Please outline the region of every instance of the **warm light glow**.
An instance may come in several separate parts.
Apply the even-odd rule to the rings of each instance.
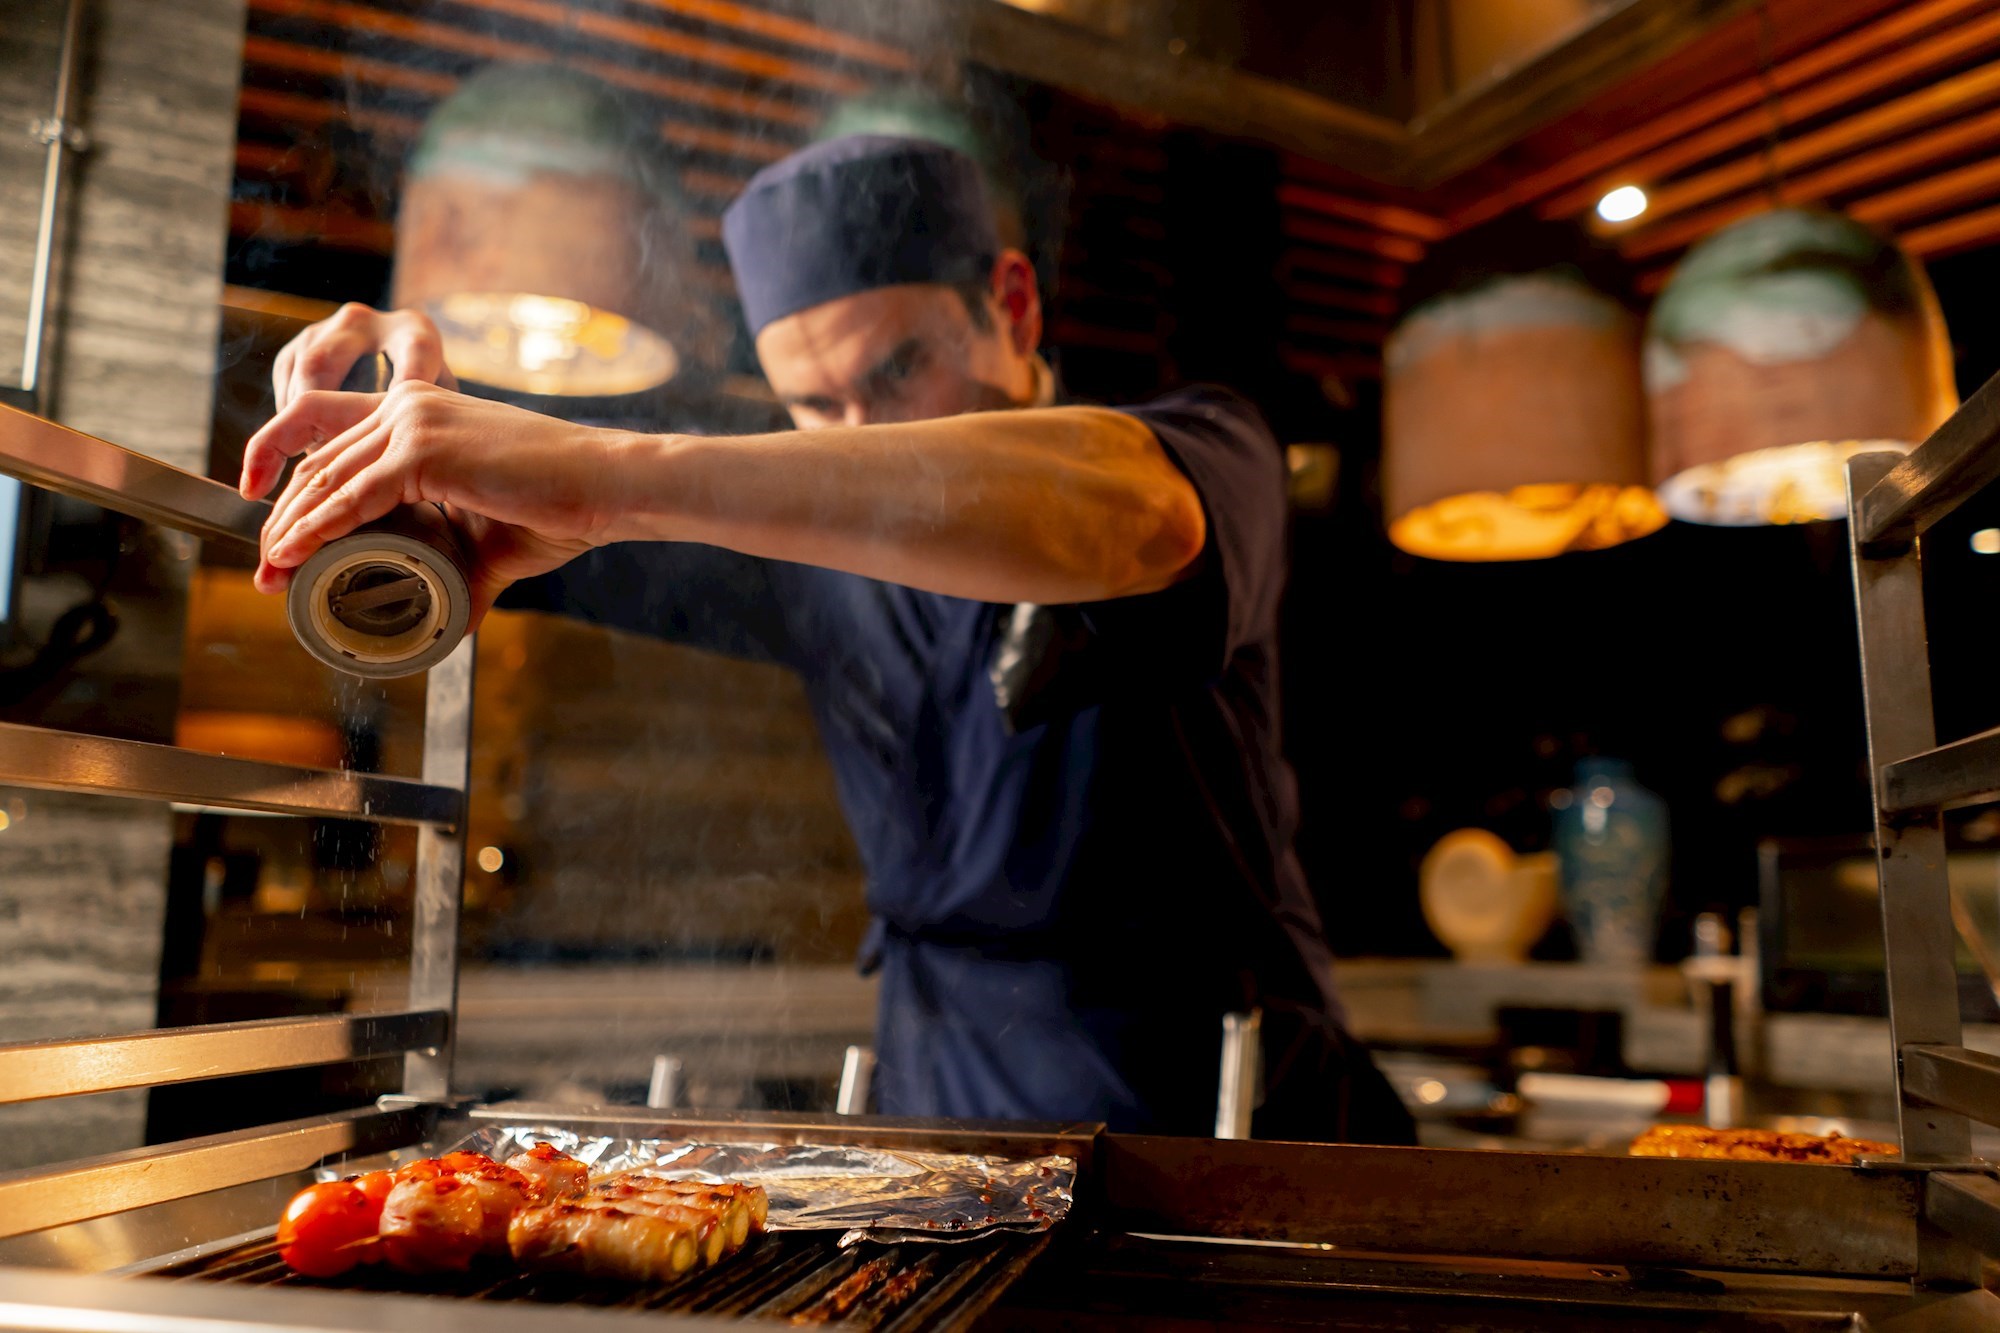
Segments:
[[[1619,186],[1606,193],[1598,202],[1596,211],[1605,222],[1620,223],[1632,220],[1645,212],[1650,202],[1643,189],[1634,185]]]
[[[1570,552],[1603,549],[1655,532],[1668,518],[1648,488],[1616,485],[1539,484],[1516,487],[1504,494],[1482,492],[1451,496],[1405,514],[1389,526],[1390,541],[1407,552],[1434,559],[1460,561],[1490,561],[1546,558]]]
[[[486,845],[477,852],[476,861],[479,868],[488,873],[497,873],[505,863],[504,853],[498,846]]]
[[[1971,534],[1970,543],[1972,550],[1983,555],[2000,554],[2000,528],[1987,528],[1978,530]]]
[[[530,393],[572,396],[609,396],[643,391],[672,379],[680,367],[674,347],[656,333],[625,318],[578,301],[529,293],[482,292],[454,294],[427,305],[442,334],[446,361],[463,380]]]
[[[1719,462],[1688,468],[1660,485],[1660,502],[1674,519],[1725,526],[1781,525],[1843,518],[1846,513],[1846,461],[1854,455],[1867,452],[1907,453],[1910,445],[1894,440],[1815,442],[1749,451]]]
[[[1448,1092],[1447,1086],[1441,1081],[1434,1079],[1425,1079],[1416,1085],[1414,1090],[1418,1100],[1428,1105],[1433,1105],[1444,1100]]]

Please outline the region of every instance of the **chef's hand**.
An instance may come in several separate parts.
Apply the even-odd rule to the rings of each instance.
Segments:
[[[471,548],[473,627],[509,583],[559,567],[602,541],[619,493],[612,463],[621,434],[573,424],[411,380],[381,395],[308,390],[248,441],[239,490],[251,500],[270,492],[290,457],[303,454],[264,525],[256,586],[267,594],[284,590],[296,568],[322,546],[402,505],[437,502]]]
[[[455,391],[459,386],[444,360],[441,335],[431,319],[416,309],[384,312],[356,303],[347,303],[333,315],[304,329],[281,350],[274,364],[273,379],[277,408],[281,411],[312,390],[338,389],[357,362],[380,351],[387,354],[393,367],[391,386],[408,381],[434,383]]]

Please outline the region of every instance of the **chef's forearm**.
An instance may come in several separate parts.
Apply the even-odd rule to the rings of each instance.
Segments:
[[[1082,602],[1155,591],[1182,578],[1202,551],[1206,531],[1199,497],[1142,422],[1101,408],[1058,408],[960,416],[929,421],[744,437],[626,436],[615,445],[612,472],[619,488],[606,532],[610,540],[699,541],[763,557],[827,567],[956,596],[988,601]]]

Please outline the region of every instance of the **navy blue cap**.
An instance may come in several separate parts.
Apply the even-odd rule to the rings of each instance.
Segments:
[[[992,211],[978,166],[967,155],[930,140],[881,135],[849,135],[810,146],[758,172],[723,215],[723,237],[751,333],[776,320],[827,301],[882,287],[911,283],[958,283],[986,278],[999,251]]]

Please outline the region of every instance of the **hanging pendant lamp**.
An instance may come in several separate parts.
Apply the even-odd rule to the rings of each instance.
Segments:
[[[1613,546],[1658,530],[1666,520],[1645,484],[1643,413],[1636,318],[1591,276],[1608,258],[1571,229],[1537,226],[1527,233],[1481,229],[1445,243],[1413,278],[1419,297],[1385,346],[1383,487],[1391,541],[1405,551],[1440,560],[1479,561],[1530,559]]]
[[[408,167],[397,226],[393,294],[395,305],[421,307],[440,325],[447,362],[463,380],[523,393],[595,396],[628,394],[666,383],[715,341],[695,273],[695,252],[657,132],[604,83],[555,65],[489,66],[467,79],[433,113]]]
[[[1663,505],[1675,519],[1722,525],[1763,525],[1840,518],[1845,514],[1844,467],[1847,456],[1867,450],[1909,450],[1949,416],[1959,403],[1943,319],[1924,271],[1907,253],[1848,217],[1818,210],[1778,209],[1726,227],[1689,251],[1664,287],[1646,325],[1645,370],[1655,477]]]

